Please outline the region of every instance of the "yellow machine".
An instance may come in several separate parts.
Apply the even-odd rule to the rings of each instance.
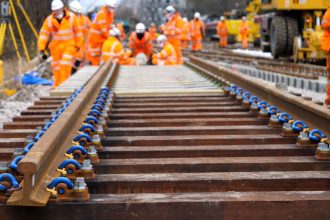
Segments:
[[[259,12],[260,8],[260,0],[254,0],[250,2],[245,10],[247,14],[247,18],[249,26],[249,41],[250,43],[254,43],[255,46],[258,46],[260,43],[260,36],[261,38],[260,31],[260,24],[256,23],[254,18],[257,13]],[[227,19],[226,22],[227,27],[229,36],[234,36],[235,39],[234,42],[240,42],[242,41],[240,33],[241,24],[241,20],[235,19]]]
[[[325,58],[325,56],[320,47],[320,40],[323,34],[321,27],[321,23],[322,15],[329,6],[330,0],[257,0],[256,3],[259,1],[260,6],[260,10],[256,19],[259,23],[261,28],[261,47],[264,52],[271,52],[275,58],[292,56],[295,62],[303,61],[312,62],[321,60]]]
[[[235,42],[240,42],[242,41],[240,33],[241,24],[241,20],[230,20],[230,19],[226,21],[226,25],[228,30],[228,34],[235,37]],[[251,20],[248,20],[249,28],[249,42],[258,45],[258,43],[260,39],[260,26]]]

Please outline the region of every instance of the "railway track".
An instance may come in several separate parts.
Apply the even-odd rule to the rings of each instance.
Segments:
[[[326,77],[326,71],[325,67],[309,64],[295,64],[288,60],[275,60],[270,58],[262,57],[251,56],[243,54],[232,52],[234,51],[223,49],[225,50],[210,51],[191,53],[186,52],[185,55],[192,55],[213,60],[216,61],[220,61],[228,63],[242,64],[243,65],[252,66],[262,71],[266,71],[273,72],[289,76],[298,77],[306,79],[317,79],[320,77]]]
[[[7,205],[0,205],[0,215],[8,219],[19,218],[27,215],[32,218],[91,219],[217,219],[221,218],[240,219],[248,217],[254,219],[289,219],[322,219],[330,215],[329,207],[330,193],[329,176],[330,172],[329,149],[325,135],[329,135],[329,111],[316,105],[265,87],[259,84],[252,84],[252,80],[237,73],[213,65],[202,59],[191,57],[187,67],[119,67],[105,64],[91,78],[48,130],[18,164],[17,173],[13,173],[20,182],[18,173],[24,174],[22,188],[9,186],[7,182],[2,182],[9,190],[0,197]],[[71,93],[62,89],[53,93],[54,98],[43,98],[21,116],[13,120],[25,124],[23,131],[10,122],[1,134],[4,139],[21,136],[18,146],[25,145],[25,135],[36,135],[35,128],[51,117],[52,112],[57,111]],[[1,145],[1,161],[9,161],[13,150]],[[67,152],[74,144],[84,146],[74,151]],[[32,210],[28,207],[14,207],[18,206],[46,206]],[[71,179],[57,179],[56,184],[48,185],[60,176]],[[73,156],[80,166],[69,160]],[[297,118],[310,125],[310,129]],[[64,166],[59,166],[63,161],[68,161]],[[100,142],[97,138],[96,133],[102,138]],[[97,117],[87,119],[87,115]],[[276,105],[279,109],[267,105]],[[322,129],[324,133],[314,128]]]

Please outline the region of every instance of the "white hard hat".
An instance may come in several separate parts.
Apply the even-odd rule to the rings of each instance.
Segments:
[[[201,16],[202,15],[198,12],[197,11],[194,15],[194,18],[197,19],[198,17],[198,20]]]
[[[138,23],[136,26],[136,33],[144,33],[146,29],[145,25],[142,23]]]
[[[176,10],[171,4],[169,7],[168,5],[165,9],[165,12],[168,14],[172,14],[176,12]]]
[[[188,18],[186,17],[184,17],[183,20],[184,22],[188,22]]]
[[[244,15],[242,18],[242,20],[246,20],[247,19]]]
[[[119,29],[118,28],[114,28],[110,30],[109,33],[110,36],[115,36],[116,37],[120,36],[121,33]]]
[[[222,15],[220,18],[221,21],[224,21],[225,19],[224,15],[223,17]]]
[[[81,2],[76,1],[72,1],[69,5],[70,10],[71,10],[76,13],[82,13],[83,8],[81,4],[79,3]]]
[[[109,7],[113,8],[117,8],[118,7],[118,3],[117,0],[107,0],[106,5]]]
[[[161,44],[165,42],[167,39],[168,38],[164,35],[160,35],[157,39],[157,44]]]
[[[64,3],[60,0],[53,0],[51,4],[51,10],[54,11],[64,8]]]

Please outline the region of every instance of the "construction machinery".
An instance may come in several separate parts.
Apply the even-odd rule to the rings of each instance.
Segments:
[[[295,62],[303,61],[308,62],[313,62],[325,59],[325,54],[321,49],[320,43],[323,32],[321,28],[321,20],[323,14],[330,4],[330,0],[253,0],[254,3],[260,7],[259,13],[256,17],[256,21],[260,24],[261,30],[261,47],[264,52],[271,52],[274,58],[284,57],[288,57],[292,56]]]
[[[248,39],[249,43],[253,43],[255,47],[260,45],[260,24],[255,22],[255,16],[259,11],[260,7],[260,3],[253,1],[249,2],[247,6],[244,11],[238,10],[239,11],[234,10],[230,12],[225,12],[224,15],[227,19],[226,20],[226,24],[228,31],[228,43],[231,44],[239,43],[242,41],[240,33],[241,25],[241,18],[246,15],[249,27],[249,34]],[[212,16],[207,19],[206,26],[208,36],[213,40],[218,40],[219,38],[216,33],[216,27],[219,20],[219,16]]]

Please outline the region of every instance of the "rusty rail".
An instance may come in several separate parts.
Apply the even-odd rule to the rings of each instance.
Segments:
[[[65,159],[65,152],[71,145],[72,139],[81,125],[90,107],[97,96],[98,92],[98,89],[109,76],[112,83],[118,70],[117,66],[113,67],[110,62],[108,62],[99,68],[94,77],[91,78],[83,90],[66,110],[44,135],[27,155],[22,160],[18,166],[18,171],[24,175],[24,179],[21,184],[22,190],[14,192],[7,202],[8,205],[21,206],[45,206],[52,194],[46,190],[47,184],[54,178],[60,176],[60,173],[56,169],[60,163]],[[110,69],[113,70],[109,73]]]
[[[192,55],[198,57],[206,57],[212,59],[216,58],[220,59],[233,61],[241,63],[245,65],[251,65],[251,64],[255,65],[257,69],[270,71],[277,72],[281,74],[310,79],[316,79],[320,76],[324,76],[326,72],[325,67],[315,65],[305,64],[299,64],[291,63],[285,60],[276,61],[270,58],[260,57],[254,57],[243,54],[236,53],[226,50],[223,51],[213,52],[198,52]],[[188,56],[192,54],[184,52]]]
[[[330,135],[330,111],[324,107],[323,108],[313,102],[304,100],[304,99],[282,91],[276,88],[272,88],[254,80],[250,77],[223,67],[220,67],[208,61],[198,58],[194,56],[189,56],[190,60],[187,64],[200,71],[206,71],[214,77],[214,75],[222,78],[231,83],[233,83],[250,92],[267,102],[278,107],[284,111],[288,112],[297,119],[303,120],[307,123],[312,127],[317,128],[323,131],[328,135]]]

